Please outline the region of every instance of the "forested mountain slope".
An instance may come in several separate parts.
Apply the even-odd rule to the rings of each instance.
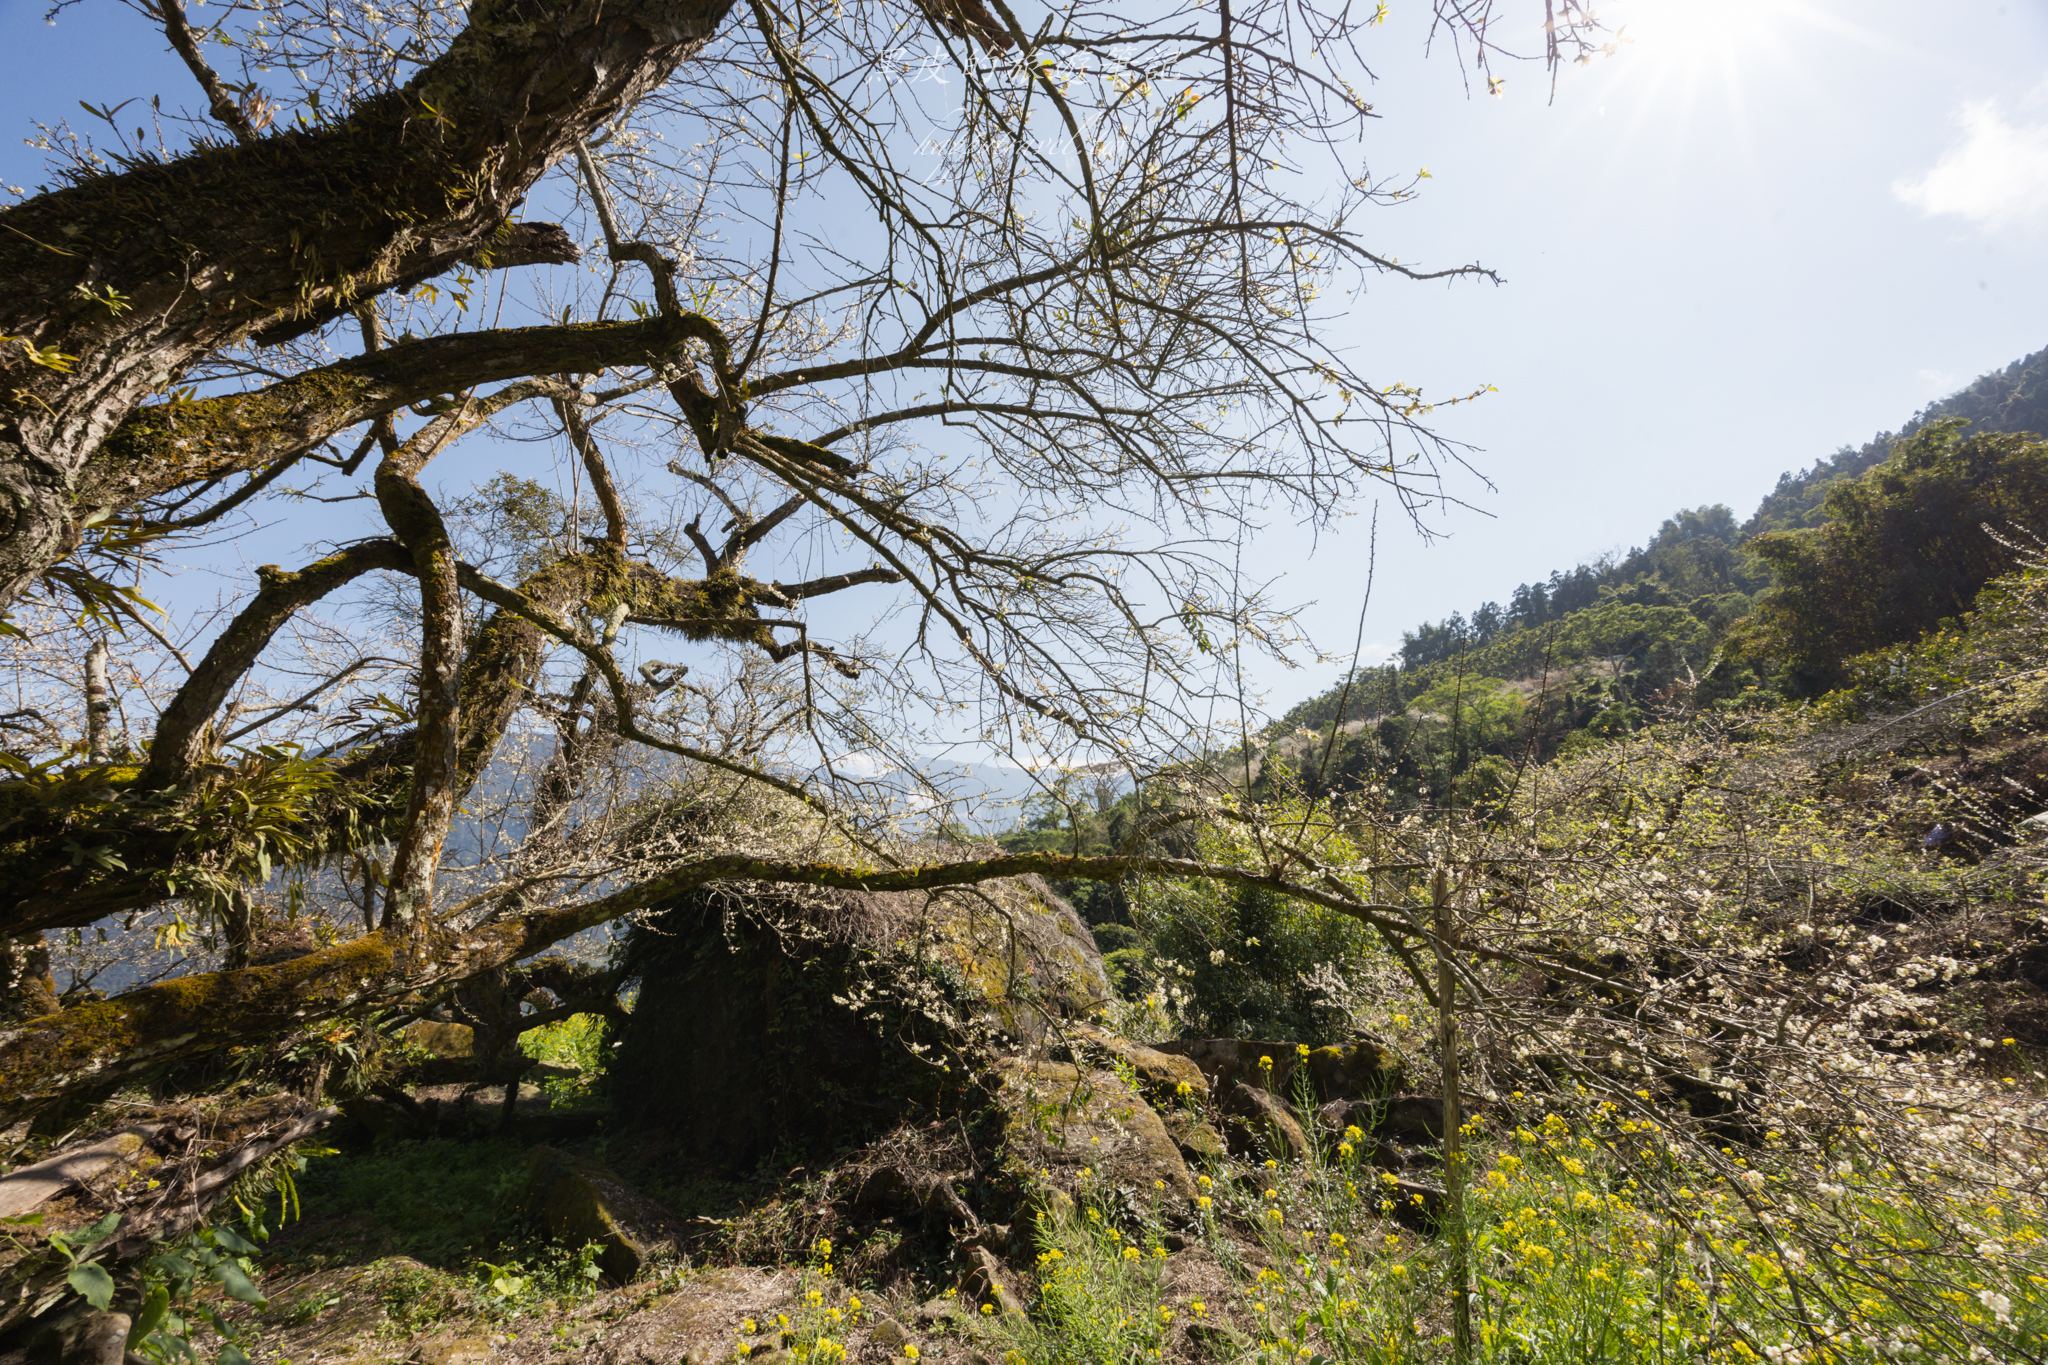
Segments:
[[[1961,390],[1922,409],[1895,433],[1880,433],[1858,447],[1847,446],[1804,471],[1785,473],[1741,529],[1744,535],[1814,524],[1825,489],[1834,481],[1862,473],[1885,458],[1895,440],[1911,435],[1934,421],[1958,417],[1967,419],[1975,431],[2048,433],[2048,349],[2043,349],[1983,376]]]
[[[1311,792],[1384,781],[1408,801],[1483,802],[1499,794],[1519,766],[1698,707],[1816,696],[1843,680],[1848,659],[1910,639],[1964,610],[1983,583],[2011,568],[2028,534],[2048,529],[2048,463],[2033,433],[2048,427],[2048,351],[2044,349],[1919,412],[1896,436],[1887,432],[1783,479],[1745,522],[1723,505],[1679,511],[1639,549],[1518,586],[1508,599],[1408,631],[1396,663],[1363,669],[1288,712],[1268,731],[1263,779],[1289,774]]]
[[[1466,880],[1429,883],[1446,937],[1418,961],[1345,917],[1265,887],[1149,877],[1128,885],[1097,933],[1123,997],[1123,1027],[1166,1038],[1367,1039],[1446,1090],[1471,1085],[1469,1243],[1485,1267],[1470,1295],[1479,1360],[2040,1360],[2048,1326],[2038,1215],[2041,1050],[2048,1045],[2047,742],[2048,555],[2024,533],[2048,507],[2048,445],[1937,419],[1822,497],[1813,525],[1751,539],[1743,553],[1771,574],[1725,626],[1663,633],[1674,660],[1588,654],[1598,624],[1688,614],[1686,604],[1612,596],[1554,622],[1548,670],[1532,678],[1527,628],[1414,670],[1370,673],[1322,702],[1324,725],[1268,738],[1249,800],[1227,754],[1212,819],[1178,821],[1201,779],[1047,812],[1017,846],[1108,849],[1149,821],[1185,856],[1257,867],[1276,856],[1346,865],[1376,891],[1424,895],[1417,869],[1454,866]],[[1278,1079],[1285,1043],[1249,1043],[1276,1092],[1300,1096],[1301,1158],[1279,1150],[1235,1186],[1218,1179],[1212,1202],[1262,1237],[1233,1291],[1282,1350],[1241,1357],[1446,1360],[1449,1307],[1466,1298],[1461,1243],[1386,1227],[1419,1204],[1400,1180],[1418,1170],[1453,1172],[1448,1111],[1434,1094],[1360,1105]],[[1644,669],[1680,670],[1694,647],[1757,661],[1749,682],[1716,700],[1698,674],[1643,706],[1628,734],[1579,723],[1562,702],[1625,695]],[[1119,1251],[1070,1234],[1057,1242],[1056,1304],[1115,1301]],[[1447,957],[1465,952],[1466,1079],[1444,1069]],[[1447,1153],[1440,1165],[1398,1165],[1388,1133],[1407,1127]]]

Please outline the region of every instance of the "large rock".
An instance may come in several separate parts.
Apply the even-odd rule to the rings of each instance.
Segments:
[[[1190,1058],[1139,1043],[1084,1022],[1073,1025],[1068,1033],[1068,1052],[1076,1061],[1105,1065],[1129,1078],[1158,1115],[1170,1136],[1190,1162],[1202,1167],[1216,1164],[1228,1155],[1224,1137],[1210,1120],[1212,1093],[1208,1079]]]
[[[427,1084],[482,1080],[486,1061],[480,1048],[476,1030],[471,1024],[423,1017],[409,1023],[395,1036],[404,1049],[405,1074],[411,1082]]]
[[[430,1019],[418,1019],[407,1025],[399,1034],[402,1041],[425,1052],[434,1059],[448,1061],[473,1061],[476,1057],[475,1029],[467,1024]]]
[[[1443,1100],[1439,1097],[1424,1095],[1397,1095],[1388,1099],[1372,1101],[1336,1100],[1321,1107],[1318,1112],[1319,1124],[1334,1140],[1348,1128],[1355,1127],[1370,1139],[1420,1148],[1440,1146],[1444,1136]]]
[[[1222,1092],[1221,1105],[1226,1115],[1226,1131],[1232,1151],[1249,1159],[1273,1158],[1294,1161],[1306,1160],[1311,1154],[1311,1146],[1305,1130],[1292,1110],[1272,1090],[1233,1080]]]
[[[1117,1072],[1069,1063],[1012,1056],[997,1063],[998,1085],[995,1098],[999,1143],[1005,1164],[1018,1180],[1077,1196],[1117,1191],[1147,1205],[1167,1196],[1184,1209],[1197,1192],[1193,1177],[1178,1145],[1157,1112]]]
[[[1044,1042],[1053,1026],[1094,1017],[1113,996],[1104,963],[1090,930],[1075,909],[1036,876],[1006,880],[970,892],[878,898],[893,914],[898,945],[913,946],[923,936],[932,963],[943,973],[956,974],[972,1000],[1014,1040],[1035,1045]]]
[[[1188,1056],[1130,1040],[1083,1021],[1070,1027],[1068,1050],[1080,1056],[1098,1056],[1115,1068],[1129,1073],[1145,1096],[1160,1106],[1206,1104],[1210,1097],[1209,1080]]]
[[[601,1248],[597,1264],[615,1283],[631,1282],[650,1261],[676,1251],[676,1238],[669,1214],[602,1167],[547,1147],[538,1147],[531,1153],[526,1197],[528,1210],[550,1234],[572,1249],[596,1242]]]
[[[1213,1166],[1224,1160],[1228,1154],[1226,1142],[1216,1126],[1198,1110],[1178,1107],[1163,1107],[1157,1110],[1164,1125],[1190,1163],[1199,1166]]]
[[[1098,1011],[1110,992],[1092,938],[1073,910],[1036,879],[1014,879],[969,891],[879,895],[838,892],[777,893],[738,900],[701,892],[671,905],[635,934],[627,961],[642,987],[611,1067],[612,1090],[622,1118],[661,1131],[678,1156],[716,1169],[741,1170],[769,1160],[821,1158],[966,1098],[991,1057],[1039,1046],[1054,1023],[1064,1025]]]

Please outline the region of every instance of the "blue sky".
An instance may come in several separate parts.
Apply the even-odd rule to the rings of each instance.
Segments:
[[[1370,36],[1381,83],[1370,96],[1381,114],[1364,149],[1376,174],[1428,167],[1423,196],[1361,225],[1369,241],[1408,262],[1490,264],[1504,286],[1379,284],[1345,322],[1371,373],[1446,393],[1490,382],[1499,393],[1444,415],[1444,433],[1479,447],[1473,463],[1497,489],[1468,478],[1458,490],[1479,508],[1436,518],[1444,537],[1426,545],[1385,508],[1366,641],[1383,650],[1409,625],[1506,596],[1515,583],[1642,540],[1678,507],[1724,501],[1744,515],[1780,474],[1901,422],[1925,402],[2048,342],[2048,3],[1991,0],[1612,0],[1600,13],[1627,38],[1612,55],[1564,72],[1553,102],[1540,67],[1508,68],[1500,97],[1467,92],[1449,53],[1424,58],[1424,0],[1396,1],[1390,21]],[[0,183],[37,184],[42,157],[22,144],[33,119],[75,116],[81,98],[104,104],[161,90],[190,106],[183,72],[130,11],[96,0],[44,25],[41,0],[0,5]],[[1349,652],[1366,571],[1363,513],[1317,543],[1278,527],[1246,551],[1253,577],[1285,576],[1280,597],[1304,604],[1307,633],[1330,651]],[[1266,671],[1258,680],[1275,710],[1322,688],[1335,670]]]
[[[1443,61],[1394,63],[1377,95],[1376,170],[1411,162],[1431,168],[1424,197],[1368,231],[1406,259],[1485,260],[1507,284],[1442,292],[1385,286],[1361,315],[1357,343],[1400,377],[1445,388],[1490,381],[1500,392],[1446,420],[1446,430],[1483,448],[1474,462],[1499,491],[1473,499],[1493,517],[1449,516],[1450,537],[1426,546],[1383,523],[1367,641],[1396,642],[1404,626],[1505,596],[1515,583],[1642,540],[1673,509],[1724,501],[1744,516],[1781,473],[1899,424],[1924,403],[2048,341],[2048,4],[1962,0],[1938,7],[1881,0],[1639,0],[1600,11],[1632,37],[1614,56],[1566,72],[1551,104],[1539,72],[1511,73],[1500,98],[1464,97]],[[1364,555],[1354,533],[1322,546],[1299,584],[1319,599],[1306,618],[1314,639],[1349,646]],[[1274,701],[1316,690],[1299,674],[1276,683]]]

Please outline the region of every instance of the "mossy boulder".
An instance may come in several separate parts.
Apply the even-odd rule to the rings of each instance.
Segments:
[[[932,957],[958,974],[979,1006],[1013,1039],[1035,1044],[1045,1040],[1050,1026],[1093,1017],[1113,996],[1101,954],[1089,929],[1074,908],[1040,878],[1024,876],[969,892],[875,898],[885,903],[896,900],[895,910],[915,930],[928,935]]]
[[[1111,1069],[1025,1057],[1009,1057],[997,1062],[994,1107],[1003,1162],[1017,1181],[1077,1197],[1114,1191],[1141,1204],[1164,1202],[1184,1209],[1196,1192],[1193,1174],[1162,1118],[1131,1084]]]
[[[740,1171],[774,1160],[812,1160],[861,1144],[905,1120],[949,1109],[974,1110],[988,1058],[1039,1045],[1050,1029],[1099,1010],[1109,990],[1092,938],[1070,907],[1036,879],[1015,879],[967,891],[888,894],[777,891],[742,897],[697,892],[662,909],[629,942],[627,964],[641,990],[614,1057],[610,1080],[618,1113],[631,1124],[659,1128],[680,1158],[713,1170]]]
[[[412,1359],[419,1365],[491,1365],[501,1354],[493,1337],[482,1332],[463,1335],[433,1337],[418,1347]]]
[[[1068,1032],[1068,1049],[1079,1059],[1098,1059],[1131,1077],[1141,1092],[1162,1107],[1207,1104],[1211,1092],[1208,1079],[1191,1058],[1123,1037],[1086,1022],[1074,1025]]]
[[[1228,1155],[1226,1142],[1221,1132],[1202,1112],[1180,1107],[1160,1107],[1157,1111],[1165,1127],[1190,1163],[1198,1167],[1213,1166],[1223,1161]]]
[[[483,1079],[486,1059],[475,1028],[471,1024],[423,1017],[408,1024],[395,1035],[399,1047],[394,1054],[407,1085],[442,1085]]]
[[[1397,1095],[1382,1101],[1334,1101],[1319,1110],[1319,1122],[1331,1134],[1340,1134],[1349,1127],[1355,1127],[1373,1138],[1412,1147],[1432,1147],[1442,1145],[1444,1134],[1444,1107],[1441,1097],[1425,1095]]]
[[[601,1247],[596,1263],[615,1283],[630,1283],[654,1258],[675,1252],[677,1243],[669,1214],[602,1167],[546,1146],[533,1150],[528,1164],[527,1209],[549,1234],[568,1246],[578,1247],[594,1243]]]
[[[476,1058],[476,1041],[474,1028],[466,1024],[430,1019],[421,1019],[408,1024],[399,1034],[403,1042],[422,1051],[433,1059],[469,1061]]]
[[[1248,1159],[1274,1158],[1290,1161],[1305,1161],[1312,1153],[1307,1133],[1293,1111],[1274,1091],[1234,1080],[1223,1089],[1220,1096],[1231,1151]]]
[[[1190,1058],[1131,1040],[1084,1022],[1073,1025],[1067,1032],[1067,1052],[1074,1060],[1093,1065],[1105,1065],[1127,1079],[1150,1104],[1185,1157],[1200,1167],[1223,1161],[1227,1153],[1223,1136],[1211,1120],[1212,1092],[1208,1079]]]

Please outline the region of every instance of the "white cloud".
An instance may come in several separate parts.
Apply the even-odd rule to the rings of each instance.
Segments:
[[[1897,181],[1892,188],[1897,198],[1931,216],[1961,216],[1986,230],[2048,228],[2048,120],[2031,123],[2009,121],[1992,100],[1967,103],[1956,116],[1961,135],[1922,177]]]
[[[840,775],[857,780],[873,780],[897,771],[895,765],[884,757],[865,751],[851,751],[833,760],[833,767]]]

